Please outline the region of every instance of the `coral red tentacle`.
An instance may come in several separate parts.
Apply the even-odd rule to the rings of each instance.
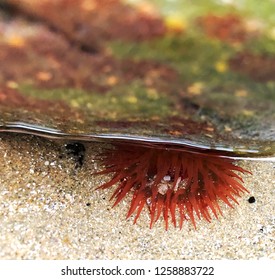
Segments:
[[[132,201],[127,214],[127,219],[135,213],[134,224],[137,221],[145,205],[148,206],[150,213],[150,228],[162,216],[164,220],[166,229],[168,229],[170,218],[173,225],[182,228],[184,221],[189,220],[196,229],[196,221],[195,214],[198,219],[203,218],[209,222],[212,220],[212,215],[216,218],[222,214],[218,201],[222,201],[233,208],[233,203],[239,204],[235,197],[239,197],[243,193],[248,191],[243,185],[243,180],[240,174],[251,173],[234,164],[233,160],[216,156],[168,149],[159,149],[134,145],[116,144],[113,149],[107,149],[101,154],[101,159],[105,167],[102,171],[97,172],[96,174],[112,174],[111,179],[97,188],[105,189],[117,185],[111,199],[115,199],[114,207],[129,193],[133,193]]]

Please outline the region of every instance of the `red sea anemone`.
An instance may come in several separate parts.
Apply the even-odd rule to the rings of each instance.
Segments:
[[[136,222],[144,206],[148,207],[151,221],[150,228],[162,215],[164,219],[166,228],[168,229],[169,218],[175,226],[182,227],[184,221],[190,220],[196,228],[195,218],[195,214],[199,219],[204,218],[210,222],[212,218],[211,211],[217,219],[221,210],[218,203],[221,200],[233,208],[232,202],[237,203],[236,197],[245,192],[249,192],[242,186],[243,180],[237,173],[244,173],[249,172],[234,164],[232,159],[207,154],[195,153],[167,148],[157,148],[147,147],[125,144],[115,144],[113,148],[104,150],[100,157],[104,165],[104,169],[96,174],[112,174],[111,179],[98,188],[105,189],[117,185],[111,199],[115,199],[114,206],[118,204],[128,193],[132,193],[132,199],[127,218],[135,213],[134,223]]]

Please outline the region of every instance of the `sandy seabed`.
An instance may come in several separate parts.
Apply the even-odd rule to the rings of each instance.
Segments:
[[[0,136],[0,259],[120,259],[124,260],[137,259],[187,259],[191,260],[204,259],[259,259],[264,258],[275,259],[275,162],[241,161],[238,163],[254,175],[244,174],[245,186],[251,192],[238,199],[239,204],[233,209],[221,203],[223,215],[209,223],[203,220],[197,222],[197,230],[194,229],[191,223],[185,223],[180,231],[171,225],[168,231],[165,230],[163,220],[159,220],[151,230],[149,226],[149,215],[145,209],[137,223],[133,226],[133,216],[126,221],[125,217],[129,206],[130,196],[113,209],[109,199],[113,190],[94,190],[107,178],[91,175],[99,166],[94,157],[104,144],[92,143],[85,143],[86,152],[83,166],[77,169],[75,158],[69,154],[65,147],[68,142],[51,140],[34,136],[8,133]],[[256,200],[253,204],[247,201],[253,195]]]

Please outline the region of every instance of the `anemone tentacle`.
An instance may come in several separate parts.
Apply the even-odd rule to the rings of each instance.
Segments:
[[[165,228],[168,229],[169,221],[171,219],[173,225],[181,228],[184,221],[190,220],[196,229],[196,215],[199,220],[203,218],[210,222],[212,218],[211,211],[216,219],[222,213],[218,201],[222,201],[233,208],[233,203],[238,204],[236,197],[238,197],[243,193],[248,191],[243,185],[243,180],[239,174],[250,173],[250,172],[234,164],[232,159],[215,156],[176,150],[150,148],[141,146],[128,145],[122,144],[116,144],[113,149],[104,150],[100,157],[103,162],[104,169],[96,174],[112,174],[111,179],[97,188],[104,189],[117,185],[111,198],[114,202],[113,206],[117,205],[127,194],[132,193],[132,199],[130,207],[127,214],[127,218],[135,214],[134,222],[135,224],[146,204],[150,212],[150,228],[162,216],[165,222]]]

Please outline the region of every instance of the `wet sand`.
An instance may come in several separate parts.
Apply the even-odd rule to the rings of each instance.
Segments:
[[[86,151],[83,166],[77,169],[75,157],[69,154],[65,147],[66,142],[50,140],[29,135],[7,134],[2,133],[0,139],[0,259],[141,259],[257,259],[266,258],[275,259],[275,162],[252,162],[244,161],[238,162],[241,166],[253,172],[253,175],[244,175],[245,187],[250,190],[250,194],[244,194],[239,200],[239,204],[233,209],[221,203],[223,214],[218,220],[214,219],[211,223],[204,221],[197,221],[197,230],[189,223],[185,223],[182,230],[176,229],[172,226],[166,231],[162,220],[158,221],[152,229],[149,228],[149,214],[144,209],[138,223],[133,226],[133,217],[126,221],[125,217],[129,206],[130,196],[113,209],[109,200],[113,190],[95,190],[96,186],[100,185],[104,178],[90,175],[99,167],[94,158],[103,144],[93,143],[85,143]],[[252,196],[256,197],[255,203],[249,203],[248,199]]]

